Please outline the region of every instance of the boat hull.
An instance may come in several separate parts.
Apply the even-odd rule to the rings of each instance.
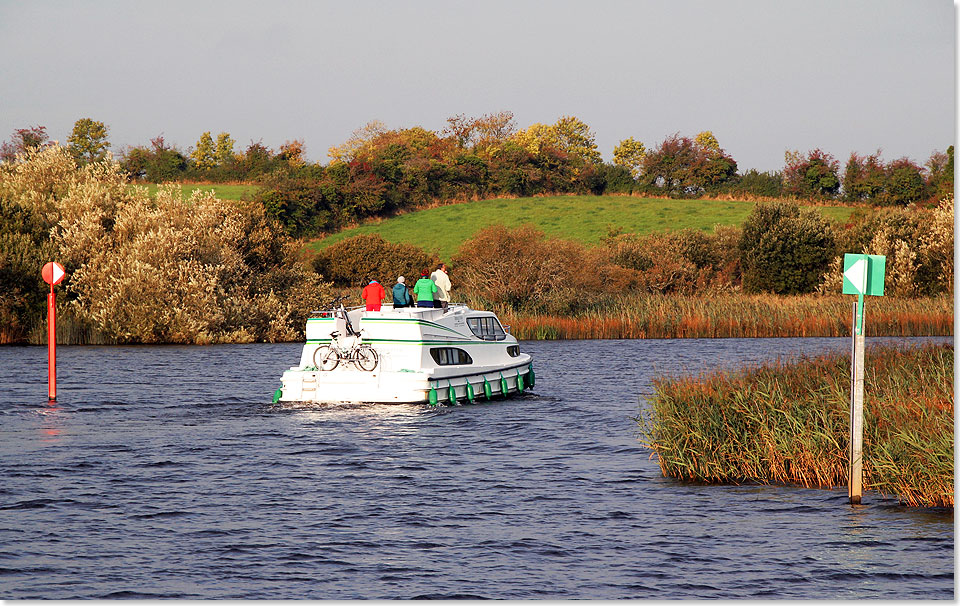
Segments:
[[[283,373],[278,402],[337,403],[359,402],[368,403],[419,403],[450,405],[464,404],[515,395],[533,387],[535,379],[530,356],[522,354],[514,363],[504,367],[471,369],[468,374],[462,369],[448,368],[441,372],[415,371],[383,371],[378,368],[370,373],[349,368],[326,371],[310,369],[291,368]]]

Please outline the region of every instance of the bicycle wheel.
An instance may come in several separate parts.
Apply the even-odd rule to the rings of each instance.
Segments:
[[[329,371],[335,369],[339,363],[340,359],[339,352],[327,345],[324,345],[316,349],[313,357],[314,365],[319,369],[323,371]]]
[[[354,361],[359,368],[366,371],[373,371],[378,364],[379,359],[376,350],[368,345],[362,345],[356,349]]]

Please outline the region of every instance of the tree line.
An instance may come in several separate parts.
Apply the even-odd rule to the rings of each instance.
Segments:
[[[819,149],[803,152],[787,150],[782,171],[739,170],[737,163],[709,130],[690,137],[674,133],[650,148],[629,136],[614,148],[612,162],[603,162],[590,126],[574,116],[563,116],[554,123],[518,127],[510,111],[474,117],[452,116],[440,133],[421,128],[390,129],[376,120],[357,130],[343,144],[330,148],[327,165],[306,161],[304,141],[288,141],[275,151],[255,141],[239,152],[230,134],[204,132],[194,146],[184,152],[158,136],[149,145],[129,147],[118,153],[119,164],[133,181],[155,183],[175,181],[254,182],[261,185],[255,200],[294,237],[314,236],[368,218],[452,200],[562,194],[628,194],[678,198],[724,196],[757,199],[836,200],[882,206],[903,206],[940,199],[953,192],[953,146],[934,152],[922,167],[908,157],[885,161],[880,150],[866,156],[853,152],[844,166],[830,154]],[[106,125],[86,117],[76,122],[66,147],[80,165],[104,159],[110,146]],[[19,128],[0,148],[0,160],[10,162],[26,149],[51,144],[44,127]]]
[[[256,200],[224,201],[199,190],[186,199],[177,184],[164,185],[151,197],[145,187],[129,187],[129,173],[116,161],[79,162],[68,147],[34,145],[12,162],[0,162],[0,342],[27,341],[42,331],[45,291],[38,269],[54,258],[66,267],[60,327],[72,326],[87,336],[71,342],[89,342],[95,337],[111,342],[171,342],[194,343],[292,340],[301,337],[306,314],[330,296],[332,286],[355,288],[359,275],[387,281],[437,264],[437,255],[410,245],[386,243],[377,236],[359,236],[325,248],[307,268],[298,243]],[[829,224],[816,210],[787,201],[760,202],[742,227],[717,226],[712,233],[690,230],[642,235],[611,232],[599,247],[549,238],[527,226],[512,230],[496,225],[481,231],[463,244],[451,260],[458,291],[483,307],[534,313],[581,314],[613,309],[627,298],[651,294],[688,296],[741,291],[784,294],[840,292],[842,252],[864,252],[887,256],[887,294],[910,297],[953,292],[953,197],[948,195],[936,208],[857,208],[846,225]]]

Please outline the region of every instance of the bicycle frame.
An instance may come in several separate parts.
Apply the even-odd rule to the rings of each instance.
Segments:
[[[347,312],[342,302],[345,297],[339,297],[331,303],[333,317],[341,317],[345,322],[345,327],[348,334],[342,338],[338,330],[331,332],[331,339],[328,345],[318,347],[314,354],[314,363],[318,369],[326,371],[332,370],[338,366],[341,361],[352,363],[359,369],[366,371],[373,371],[379,363],[379,354],[370,345],[362,343],[362,329],[358,331],[354,329]],[[322,359],[318,360],[317,355],[323,350]],[[339,308],[335,307],[339,302]]]

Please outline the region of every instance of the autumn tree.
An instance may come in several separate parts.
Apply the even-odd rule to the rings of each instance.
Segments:
[[[187,169],[187,157],[175,148],[167,145],[163,136],[159,135],[150,141],[150,147],[138,146],[127,150],[121,154],[120,165],[133,179],[144,179],[153,183],[160,183],[181,178]]]
[[[643,143],[635,140],[632,136],[621,141],[613,150],[613,164],[624,167],[630,170],[633,178],[638,178],[642,171],[643,160],[646,154],[646,149]]]
[[[563,116],[553,125],[547,125],[540,123],[536,123],[516,133],[513,139],[533,155],[542,155],[554,150],[585,163],[599,164],[602,160],[595,141],[595,137],[588,125],[574,116]]]
[[[865,157],[853,152],[850,156],[845,167],[842,185],[843,189],[843,199],[847,201],[858,201],[878,199],[884,190],[885,173],[883,163],[880,157],[880,149],[875,154]]]
[[[5,141],[0,147],[0,162],[6,162],[13,161],[17,155],[22,155],[28,150],[49,145],[50,143],[45,127],[41,126],[35,126],[26,128],[16,129],[13,134],[10,141]]]
[[[904,206],[922,200],[924,196],[924,183],[921,168],[908,158],[901,158],[890,163],[886,168],[886,181],[883,202],[887,204]]]
[[[673,197],[696,196],[710,189],[716,188],[732,180],[736,175],[737,163],[720,148],[715,139],[700,138],[703,144],[689,138],[674,134],[666,139],[655,149],[645,154],[642,165],[643,178],[648,188],[661,191]]]
[[[721,147],[718,140],[711,131],[703,131],[695,137],[698,159],[698,164],[695,169],[695,180],[703,191],[723,184],[733,179],[737,171],[737,163]]]
[[[954,146],[950,145],[945,152],[934,151],[925,165],[928,174],[927,183],[930,193],[938,199],[942,199],[954,193]]]
[[[93,120],[89,118],[81,118],[75,123],[72,133],[68,139],[68,149],[75,159],[81,164],[97,162],[102,161],[105,157],[110,144],[108,140],[108,129],[103,122]]]
[[[230,164],[234,159],[234,149],[235,142],[227,132],[220,132],[217,137],[214,155],[217,166],[224,166]]]
[[[306,162],[304,158],[305,150],[305,145],[303,140],[296,140],[292,141],[287,141],[281,146],[278,154],[280,159],[288,164],[292,168],[297,168],[303,166]]]
[[[453,139],[460,149],[469,150],[481,156],[488,157],[502,147],[503,143],[509,139],[516,131],[516,125],[512,111],[502,111],[491,114],[486,114],[478,118],[468,118],[463,114],[459,114],[447,119],[447,127],[442,134]]]
[[[696,144],[701,148],[705,150],[720,151],[721,149],[718,141],[714,134],[710,131],[704,131],[699,133],[698,133],[695,139]]]
[[[839,163],[832,155],[816,148],[805,155],[797,151],[786,151],[785,156],[785,165],[783,173],[784,188],[786,192],[801,198],[833,198],[840,189],[839,168]]]
[[[540,123],[534,123],[527,127],[516,132],[511,139],[524,149],[531,154],[536,155],[542,154],[549,149],[558,149],[558,144],[556,131],[551,126]]]
[[[358,153],[369,145],[372,140],[385,133],[389,130],[384,122],[378,120],[374,120],[369,122],[364,126],[354,131],[349,139],[339,146],[333,146],[329,148],[328,155],[332,162],[348,162],[353,159]]]
[[[195,166],[202,171],[206,171],[214,168],[217,164],[215,156],[215,149],[213,140],[209,131],[205,131],[201,136],[196,145],[196,147],[190,156],[194,161]]]
[[[595,142],[595,135],[588,125],[574,116],[562,116],[553,127],[556,133],[556,139],[561,151],[595,165],[601,163],[602,159]]]

